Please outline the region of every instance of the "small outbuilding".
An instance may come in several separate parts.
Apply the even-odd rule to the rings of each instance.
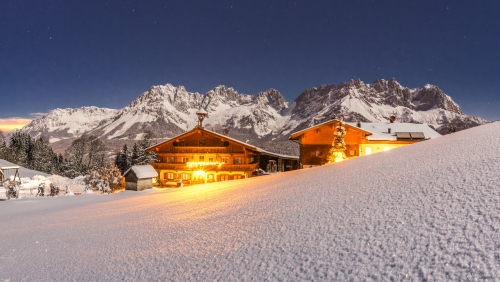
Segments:
[[[153,187],[153,178],[157,178],[158,174],[156,170],[150,165],[137,165],[130,168],[124,173],[124,177],[126,182],[126,190],[132,190],[139,191],[151,188]]]

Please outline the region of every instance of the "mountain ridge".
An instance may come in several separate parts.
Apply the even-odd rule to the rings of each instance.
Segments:
[[[380,122],[387,120],[393,114],[399,122],[427,123],[442,134],[483,124],[487,121],[479,117],[465,115],[458,104],[436,86],[427,84],[419,88],[406,88],[392,78],[388,80],[376,80],[368,85],[359,79],[333,84],[326,84],[304,90],[293,102],[288,102],[278,90],[272,88],[254,95],[238,93],[234,88],[220,85],[203,94],[196,92],[188,92],[184,86],[175,86],[169,84],[153,86],[141,94],[124,108],[118,110],[94,107],[84,107],[73,109],[57,109],[25,126],[20,130],[34,136],[44,137],[55,146],[65,144],[83,134],[95,135],[114,144],[140,139],[144,131],[150,131],[160,139],[170,138],[194,127],[197,121],[195,112],[202,107],[209,113],[203,125],[218,132],[228,128],[232,137],[280,153],[292,154],[297,152],[297,145],[287,140],[290,133],[328,120],[335,116],[342,115],[346,121]]]

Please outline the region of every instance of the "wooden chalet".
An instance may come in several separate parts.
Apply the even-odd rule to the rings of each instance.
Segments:
[[[346,144],[346,158],[352,158],[390,150],[399,147],[408,145],[428,139],[439,137],[441,135],[425,124],[401,123],[396,123],[392,118],[390,122],[382,123],[367,123],[363,122],[353,123],[345,123],[346,136],[344,140]],[[334,138],[334,132],[338,124],[339,120],[333,119],[328,121],[308,128],[291,134],[289,139],[297,142],[300,146],[300,155],[299,163],[305,168],[317,166],[325,164]]]
[[[199,120],[197,126],[191,130],[149,148],[146,151],[156,151],[159,158],[158,162],[150,163],[158,173],[160,186],[176,186],[178,182],[182,181],[183,185],[187,185],[247,178],[255,175],[255,171],[259,168],[264,169],[269,160],[274,160],[277,165],[277,172],[298,169],[298,156],[289,156],[268,152],[249,144],[206,129],[201,126],[206,113],[203,109],[197,112]]]

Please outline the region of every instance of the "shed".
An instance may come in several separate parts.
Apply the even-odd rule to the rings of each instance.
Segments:
[[[140,191],[146,189],[152,188],[153,184],[152,179],[158,177],[157,171],[150,165],[137,165],[130,168],[124,173],[124,177],[126,182],[126,190],[131,190]]]

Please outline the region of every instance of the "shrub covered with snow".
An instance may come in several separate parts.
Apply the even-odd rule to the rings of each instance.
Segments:
[[[123,190],[124,188],[122,181],[122,176],[120,171],[116,165],[108,165],[102,167],[98,169],[93,170],[87,175],[84,177],[83,181],[88,187],[97,189],[103,193],[112,193],[118,190]]]

